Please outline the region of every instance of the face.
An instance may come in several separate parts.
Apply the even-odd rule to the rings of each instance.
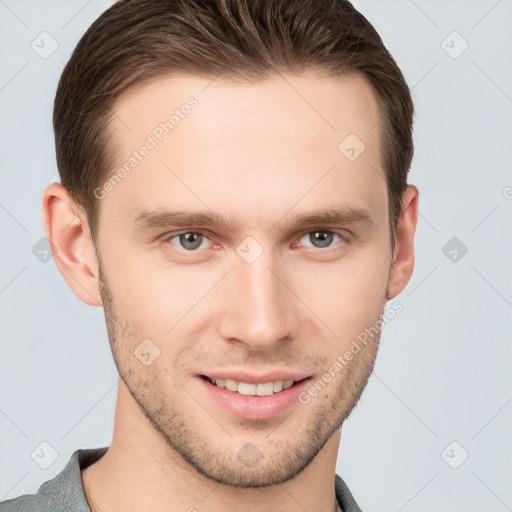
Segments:
[[[119,100],[110,130],[118,144],[118,168],[126,168],[96,193],[100,199],[99,253],[101,290],[111,346],[118,371],[133,398],[133,411],[142,411],[155,434],[163,439],[170,452],[179,454],[200,473],[223,484],[250,487],[278,484],[295,476],[308,465],[353,409],[373,368],[379,335],[372,336],[351,359],[344,355],[368,328],[377,326],[385,305],[391,259],[387,193],[379,145],[377,101],[368,83],[358,75],[334,78],[313,74],[279,76],[253,85],[181,76],[163,79],[129,92]]]

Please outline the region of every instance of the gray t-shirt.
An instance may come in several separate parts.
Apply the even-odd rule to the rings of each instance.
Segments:
[[[107,451],[108,447],[91,449],[80,449],[74,452],[65,468],[52,479],[43,483],[35,494],[26,494],[0,503],[0,512],[91,512],[83,490],[80,471],[100,459]],[[336,473],[335,478],[335,491],[337,500],[342,512],[361,512],[350,491],[341,478]]]

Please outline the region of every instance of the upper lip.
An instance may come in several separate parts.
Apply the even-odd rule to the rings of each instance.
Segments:
[[[283,370],[275,370],[258,373],[250,372],[242,370],[213,370],[201,375],[214,379],[231,379],[240,382],[251,383],[255,384],[271,382],[292,380],[297,382],[310,376],[302,372]]]

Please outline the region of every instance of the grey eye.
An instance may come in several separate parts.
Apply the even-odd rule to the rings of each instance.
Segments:
[[[202,234],[193,232],[188,232],[175,236],[180,238],[179,239],[180,244],[184,249],[189,250],[193,250],[198,248],[201,244],[203,236]]]
[[[332,242],[333,237],[333,233],[325,231],[315,231],[310,234],[310,240],[314,243],[318,242],[318,247],[325,247],[329,246]]]
[[[343,237],[337,233],[326,230],[317,230],[309,233],[303,236],[302,238],[306,238],[311,243],[313,247],[318,248],[325,248],[331,246],[335,235],[341,240],[343,240]]]

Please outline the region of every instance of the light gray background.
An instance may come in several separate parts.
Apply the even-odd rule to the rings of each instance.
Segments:
[[[420,188],[420,217],[416,242],[416,267],[410,284],[397,299],[404,309],[384,330],[375,371],[358,406],[343,428],[337,471],[343,476],[364,511],[512,511],[512,384],[512,273],[510,269],[512,258],[512,1],[356,0],[355,4],[374,25],[403,71],[412,89],[416,107],[415,138],[416,150],[409,181]],[[2,335],[0,365],[0,500],[36,491],[40,484],[60,472],[75,449],[108,445],[111,441],[117,378],[107,339],[102,309],[84,305],[71,293],[52,260],[43,264],[31,250],[44,235],[41,217],[41,196],[45,185],[58,179],[54,153],[51,113],[56,86],[65,62],[84,31],[111,2],[103,0],[33,1],[0,0],[1,65],[0,70],[1,147],[0,230],[1,235],[0,300]],[[58,49],[44,60],[30,45],[45,30],[58,42]],[[45,470],[35,462],[43,441],[58,451],[58,458]],[[452,237],[458,237],[457,261],[452,247],[441,250]],[[463,256],[460,241],[469,249]]]

